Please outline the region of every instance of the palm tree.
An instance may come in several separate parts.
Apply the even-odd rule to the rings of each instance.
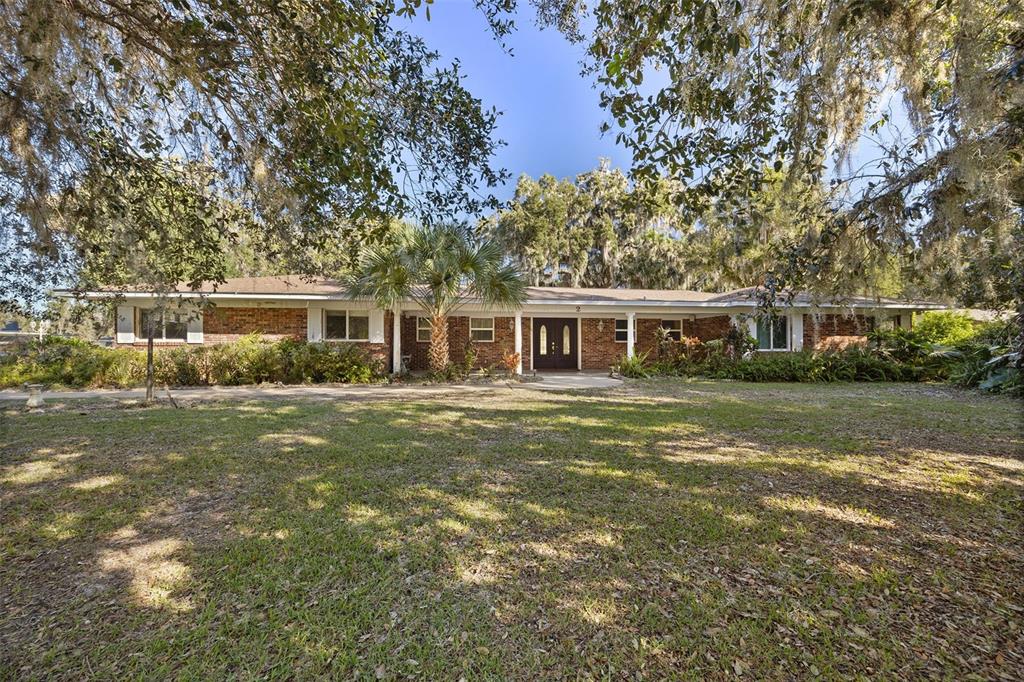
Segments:
[[[525,282],[516,268],[509,264],[500,246],[496,242],[474,239],[463,226],[446,224],[420,228],[402,225],[388,243],[366,249],[356,270],[349,280],[349,293],[354,298],[372,298],[380,308],[393,310],[404,300],[414,300],[432,322],[428,365],[433,373],[443,372],[449,364],[448,317],[470,300],[491,308],[517,308],[525,299]]]

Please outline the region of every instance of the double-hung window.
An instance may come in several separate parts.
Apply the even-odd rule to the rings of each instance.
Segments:
[[[325,340],[346,341],[369,341],[369,314],[363,311],[333,310],[325,310],[324,315],[324,336]]]
[[[416,342],[429,343],[431,339],[431,332],[432,328],[430,318],[421,316],[417,316],[416,321]]]
[[[781,350],[788,350],[788,333],[787,318],[783,316],[758,318],[756,331],[757,331],[758,350],[766,351]]]
[[[628,319],[615,319],[615,341],[624,343],[627,341],[628,331]]]
[[[476,318],[470,317],[470,338],[472,341],[489,342],[493,342],[494,338],[494,317],[484,318]]]
[[[148,339],[150,320],[153,324],[153,338],[157,341],[187,341],[188,314],[150,309],[139,309],[139,321],[137,338]]]
[[[681,325],[681,320],[675,319],[665,319],[661,321],[662,329],[666,330],[666,337],[678,342],[682,340]]]

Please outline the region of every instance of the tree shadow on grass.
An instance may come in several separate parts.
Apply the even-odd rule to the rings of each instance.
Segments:
[[[725,677],[744,670],[754,677],[908,675],[976,671],[994,674],[1020,670],[1021,543],[1021,471],[1002,447],[1015,441],[1005,434],[960,450],[951,438],[919,451],[916,439],[874,442],[869,431],[820,406],[777,410],[732,396],[717,403],[554,396],[504,402],[431,401],[366,405],[209,406],[182,414],[159,409],[104,423],[69,418],[61,426],[77,438],[63,446],[41,445],[31,433],[4,458],[4,604],[10,608],[1,628],[10,670],[22,675],[128,675],[151,671],[177,675],[299,677],[325,674],[467,678],[615,676],[623,671],[653,677]],[[776,435],[791,424],[813,425],[802,434]]]

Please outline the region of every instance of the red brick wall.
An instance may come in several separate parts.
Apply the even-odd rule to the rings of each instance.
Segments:
[[[224,343],[235,341],[248,334],[258,332],[268,339],[276,340],[289,337],[307,338],[307,310],[303,308],[218,307],[205,311],[203,319],[204,344]]]
[[[652,359],[656,358],[658,341],[657,331],[661,325],[661,319],[654,319],[638,318],[636,321],[636,343],[635,350],[639,353],[648,353],[648,357]],[[623,352],[625,352],[625,346],[623,343]]]
[[[627,343],[615,341],[615,318],[584,318],[581,321],[582,349],[582,367],[586,370],[607,370],[627,353]],[[603,319],[603,330],[597,328]]]
[[[804,314],[803,319],[803,343],[805,349],[819,349],[831,345],[830,337],[863,337],[874,327],[874,316],[856,315],[826,314],[814,315]]]
[[[533,343],[532,330],[532,318],[522,317],[522,337],[523,341],[522,346],[522,363],[524,372],[529,371],[531,365],[532,347]]]
[[[391,371],[391,362],[392,356],[391,352],[393,333],[393,316],[392,312],[384,311],[384,343],[354,342],[352,344],[365,350],[370,356],[383,362],[386,370]]]
[[[583,351],[582,368],[591,370],[606,369],[620,360],[626,353],[626,342],[615,342],[615,318],[582,318],[581,322]],[[729,315],[698,318],[694,321],[684,319],[682,323],[682,332],[684,336],[696,337],[704,341],[721,338],[728,333],[731,322]],[[662,319],[636,318],[636,353],[647,352],[652,359],[657,355],[657,330],[661,324]],[[603,319],[605,328],[599,331],[598,324]]]
[[[728,334],[731,324],[730,316],[726,315],[720,315],[709,317],[700,317],[693,320],[684,320],[683,325],[683,332],[684,336],[695,337],[704,342],[722,338]]]
[[[277,340],[289,337],[307,338],[307,324],[308,314],[306,308],[272,308],[230,307],[222,306],[206,312],[203,319],[204,344],[228,343],[237,341],[249,333],[260,332],[266,339]],[[383,361],[386,367],[390,368],[393,315],[389,312],[384,313],[384,343],[353,342],[354,345],[363,349],[372,357]]]
[[[504,354],[514,352],[515,346],[514,328],[510,325],[514,324],[514,317],[495,317],[494,318],[494,342],[473,341],[472,345],[477,355],[474,367],[478,369],[485,367],[502,367]],[[409,369],[417,371],[429,369],[429,343],[416,341],[416,313],[408,313],[402,316],[401,328],[402,340],[402,354],[411,356]],[[448,319],[449,330],[449,356],[451,361],[458,364],[464,362],[466,349],[469,342],[469,316],[453,316]],[[529,320],[523,319],[523,345],[524,367],[529,367]]]

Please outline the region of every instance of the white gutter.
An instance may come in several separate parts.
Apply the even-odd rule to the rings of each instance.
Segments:
[[[603,301],[584,300],[562,301],[528,300],[525,305],[542,306],[568,306],[572,307],[597,306],[606,306],[610,307],[623,306],[634,306],[658,308],[665,307],[748,308],[757,307],[757,303],[753,301],[746,302],[740,301],[652,301],[648,300],[628,301]],[[946,309],[946,305],[934,303],[908,303],[874,303],[870,304],[862,303],[836,304],[832,303],[807,304],[785,304],[779,307],[802,308],[849,308],[847,307],[894,309]]]
[[[532,307],[623,307],[662,308],[675,307],[698,308],[748,308],[757,306],[756,301],[696,301],[618,300],[592,300],[582,299],[553,301],[545,299],[534,299],[525,301],[523,308]],[[252,293],[188,292],[171,292],[161,296],[181,299],[204,298],[228,300],[277,300],[324,301],[371,300],[367,298],[352,299],[344,295],[299,293],[291,294]],[[780,307],[817,309],[822,308],[842,308],[939,310],[948,309],[947,305],[935,303],[906,302],[902,303],[849,303],[787,304]],[[88,299],[120,298],[129,299],[152,298],[159,294],[139,292],[94,292],[84,292],[80,297]],[[57,290],[52,293],[57,297],[72,298],[77,295],[67,290]]]

